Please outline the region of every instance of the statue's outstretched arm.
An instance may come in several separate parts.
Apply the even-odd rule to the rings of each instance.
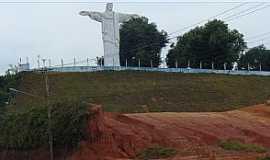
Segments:
[[[139,18],[139,15],[133,14],[125,14],[119,13],[119,19],[120,23],[122,23],[128,21],[133,18]]]
[[[81,11],[79,14],[82,16],[88,16],[92,19],[99,22],[102,22],[102,13],[98,12],[93,12],[85,11]]]

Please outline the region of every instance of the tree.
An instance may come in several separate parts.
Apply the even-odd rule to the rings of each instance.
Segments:
[[[178,66],[182,67],[186,67],[189,60],[191,67],[199,67],[201,61],[204,68],[211,68],[213,62],[216,69],[223,69],[224,63],[226,63],[228,68],[232,68],[234,63],[239,59],[240,54],[246,47],[246,43],[244,42],[243,35],[236,30],[230,30],[227,25],[223,21],[217,20],[210,21],[203,26],[197,27],[191,30],[178,38],[176,45],[173,45],[169,51],[166,59],[168,67],[175,67],[175,62],[178,61]]]
[[[7,74],[3,76],[0,76],[0,107],[1,107],[5,106],[7,101],[8,101],[9,97],[9,88],[16,88],[18,85],[20,81],[20,74],[14,74],[16,75],[9,74]]]
[[[241,54],[238,64],[239,68],[242,69],[248,69],[248,64],[250,68],[252,70],[260,70],[260,67],[262,67],[262,70],[269,71],[270,69],[270,51],[268,50],[265,49],[267,48],[263,45],[259,45],[261,46],[254,47],[249,50],[245,53]]]
[[[142,67],[150,67],[152,62],[152,67],[158,67],[161,62],[161,49],[166,46],[166,43],[168,43],[167,37],[167,33],[164,31],[158,31],[157,26],[153,23],[149,23],[148,19],[144,17],[134,18],[129,21],[122,24],[120,31],[120,60],[121,66],[125,66],[127,61],[129,66],[138,66],[139,62]]]

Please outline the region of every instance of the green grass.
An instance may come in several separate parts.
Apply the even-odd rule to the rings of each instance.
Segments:
[[[156,159],[167,158],[175,156],[177,153],[177,151],[175,149],[169,148],[158,146],[153,146],[155,147],[151,147],[144,150],[138,154],[136,158],[139,159],[145,160]]]
[[[88,102],[93,103],[100,104],[104,107],[105,111],[130,113],[147,111],[154,112],[161,112],[165,111],[180,112],[184,111],[188,112],[221,111],[230,110],[256,104],[263,103],[270,97],[270,77],[250,76],[237,76],[206,74],[185,74],[175,73],[143,72],[133,72],[108,72],[86,73],[50,73],[49,78],[51,101],[57,101],[63,99],[82,99]],[[37,73],[25,73],[22,77],[22,82],[18,88],[23,91],[29,92],[33,94],[41,96],[45,95],[44,81],[42,75]],[[20,110],[24,106],[34,106],[41,103],[39,99],[17,94],[13,107]]]
[[[266,150],[264,147],[253,144],[249,144],[243,143],[239,141],[235,140],[228,140],[220,142],[219,146],[224,149],[226,150],[235,151],[239,151],[252,152],[263,153],[267,152],[267,148]]]

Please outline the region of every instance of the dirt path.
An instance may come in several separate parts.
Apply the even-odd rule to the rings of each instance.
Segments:
[[[144,148],[155,145],[159,145],[174,148],[178,150],[178,155],[172,159],[177,160],[209,159],[224,160],[256,160],[259,155],[254,153],[228,152],[223,150],[217,146],[220,140],[231,139],[237,139],[244,142],[261,145],[270,149],[270,107],[263,105],[259,105],[239,110],[220,113],[156,113],[128,114],[124,115],[118,114],[102,113],[100,107],[95,108],[97,116],[89,122],[89,133],[93,133],[87,142],[82,142],[80,150],[72,155],[70,159],[74,160],[125,159],[132,158]]]

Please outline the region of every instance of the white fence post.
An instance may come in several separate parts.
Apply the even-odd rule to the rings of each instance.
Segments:
[[[50,58],[49,60],[49,67],[51,68],[52,67],[51,60]]]
[[[38,55],[37,58],[38,58],[37,61],[38,65],[38,69],[40,69],[40,55]]]
[[[115,69],[115,65],[114,58],[113,59],[113,71]]]

